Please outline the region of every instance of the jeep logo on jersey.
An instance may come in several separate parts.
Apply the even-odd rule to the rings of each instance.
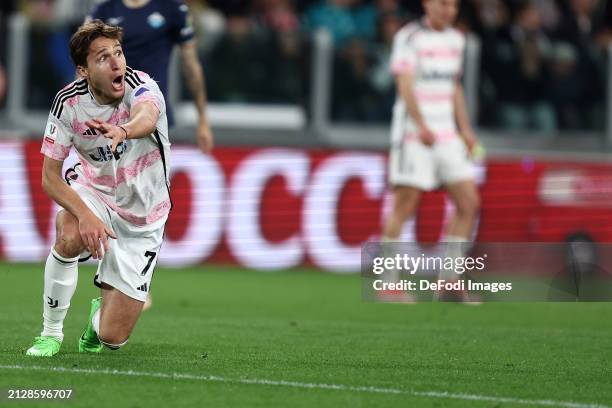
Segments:
[[[159,28],[164,25],[165,21],[165,18],[160,13],[156,12],[155,12],[148,16],[147,20],[150,26],[155,29]]]
[[[424,80],[450,80],[456,77],[457,76],[456,72],[431,71],[432,72],[428,72],[421,74],[421,78]]]
[[[97,147],[94,151],[94,153],[90,153],[89,156],[91,159],[97,162],[104,162],[112,160],[112,159],[119,160],[123,154],[127,151],[128,145],[126,141],[125,141],[118,145],[116,151],[113,153],[111,149],[111,145]]]

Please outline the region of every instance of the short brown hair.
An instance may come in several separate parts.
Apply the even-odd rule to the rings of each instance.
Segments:
[[[75,66],[86,66],[89,49],[92,42],[99,37],[103,37],[117,40],[122,43],[123,35],[123,29],[117,26],[113,26],[106,24],[100,20],[92,20],[80,26],[70,39],[69,47],[70,49],[71,58]]]

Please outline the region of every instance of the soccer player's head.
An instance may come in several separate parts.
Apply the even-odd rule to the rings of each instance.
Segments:
[[[433,29],[438,30],[442,30],[453,25],[458,13],[460,0],[423,0],[423,7],[428,20]]]
[[[119,27],[108,25],[99,20],[93,20],[80,26],[70,40],[70,51],[72,59],[80,76],[87,79],[90,87],[99,101],[106,104],[110,104],[123,98],[125,90],[125,83],[124,79],[126,68],[126,63],[121,44],[124,31]]]

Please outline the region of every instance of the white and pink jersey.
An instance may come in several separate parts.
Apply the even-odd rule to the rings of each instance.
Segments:
[[[76,181],[94,191],[103,202],[125,220],[137,226],[142,226],[166,219],[171,207],[169,188],[170,145],[164,98],[156,82],[143,72],[132,70],[128,66],[125,77],[125,95],[118,105],[100,105],[91,92],[85,79],[75,81],[63,88],[56,96],[49,115],[42,146],[41,153],[54,160],[64,161],[73,146],[81,162],[75,169],[79,177]],[[155,132],[144,138],[127,140],[118,146],[114,154],[111,149],[112,141],[85,125],[86,121],[97,118],[115,125],[120,125],[127,122],[132,108],[143,102],[151,102],[158,108],[160,113]]]
[[[465,43],[465,38],[460,32],[452,28],[448,28],[443,31],[436,31],[428,27],[423,20],[407,24],[395,34],[390,64],[392,72],[396,75],[407,72],[414,75],[414,92],[420,112],[429,128],[435,133],[438,142],[452,139],[458,136],[453,103],[456,81],[461,76]],[[392,142],[396,142],[417,137],[415,124],[407,112],[404,101],[398,94],[393,112],[392,135]]]

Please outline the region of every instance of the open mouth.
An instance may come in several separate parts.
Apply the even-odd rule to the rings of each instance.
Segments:
[[[123,75],[119,75],[115,77],[112,82],[112,85],[115,90],[119,91],[123,90],[124,82],[124,77]]]

